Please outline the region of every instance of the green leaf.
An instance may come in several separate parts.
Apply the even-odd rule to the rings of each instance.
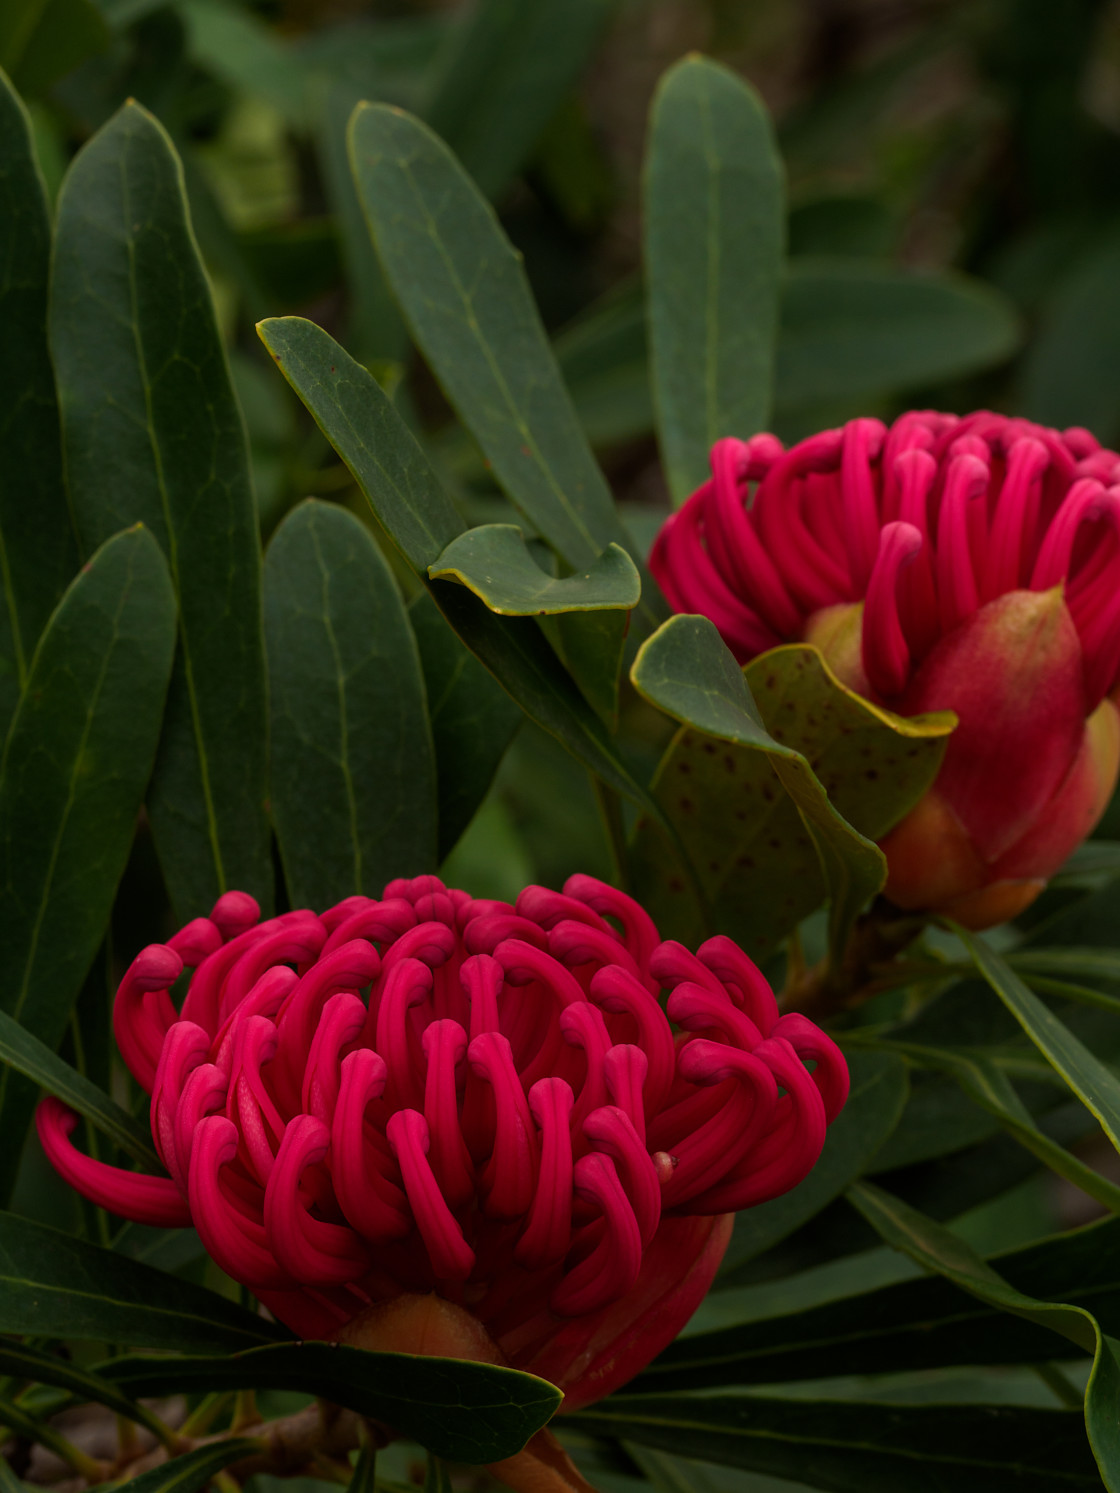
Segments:
[[[466,648],[442,616],[426,590],[411,600],[407,611],[416,639],[424,676],[429,717],[434,744],[438,793],[438,857],[441,862],[450,854],[483,801],[506,750],[523,719],[521,710]]]
[[[858,1181],[847,1189],[847,1198],[889,1246],[904,1253],[928,1271],[941,1276],[983,1301],[1055,1331],[1086,1352],[1095,1352],[1099,1333],[1092,1315],[1081,1308],[1035,1300],[1012,1287],[958,1235],[870,1182]]]
[[[124,1344],[152,1349],[226,1353],[287,1337],[287,1332],[212,1292],[131,1259],[10,1213],[0,1213],[0,1332]]]
[[[0,1008],[51,1049],[61,1040],[75,999],[105,931],[156,749],[174,646],[175,609],[166,566],[152,536],[139,525],[107,542],[71,584],[39,643],[0,765],[0,992]],[[0,1162],[0,1196],[12,1179],[35,1087],[5,1070],[0,1073],[0,1124],[9,1139]]]
[[[128,102],[78,155],[62,187],[51,297],[51,341],[62,413],[68,477],[80,540],[87,552],[123,525],[141,520],[154,532],[168,558],[181,612],[179,645],[148,809],[165,879],[180,920],[206,912],[221,892],[234,886],[270,903],[272,871],[265,806],[266,710],[260,599],[259,543],[243,430],[205,276],[190,227],[179,161],[162,126],[137,104]]]
[[[423,452],[372,375],[318,326],[296,316],[261,321],[256,330],[282,373],[308,409],[325,436],[349,468],[378,519],[411,567],[420,575],[466,527],[438,480]]]
[[[422,576],[465,526],[440,485],[424,453],[370,373],[358,364],[321,329],[298,318],[279,318],[261,323],[257,330],[279,366],[351,472],[382,526],[412,567]],[[458,637],[525,712],[609,785],[657,815],[656,806],[618,755],[600,721],[546,641],[535,620],[498,617],[461,586],[430,581],[431,595]]]
[[[1106,1486],[1114,1493],[1120,1488],[1120,1366],[1116,1360],[1117,1341],[1104,1338],[1095,1318],[1082,1308],[1037,1300],[1015,1290],[961,1238],[894,1197],[869,1183],[859,1182],[848,1189],[848,1198],[889,1245],[985,1302],[1057,1332],[1094,1356],[1094,1366],[1086,1393],[1085,1408],[1087,1428]]]
[[[903,1406],[855,1402],[785,1400],[752,1395],[732,1398],[617,1396],[564,1418],[567,1426],[599,1436],[623,1438],[669,1452],[792,1479],[835,1493],[899,1493],[900,1489],[940,1490],[950,1486],[958,1493],[992,1493],[993,1488],[1014,1486],[1016,1493],[1057,1493],[1061,1490],[1100,1490],[1100,1478],[1082,1431],[1080,1416],[1070,1412],[990,1405]]]
[[[962,1296],[959,1286],[939,1277],[925,1277],[879,1287],[818,1305],[683,1337],[668,1348],[634,1383],[635,1391],[652,1393],[719,1386],[767,1384],[812,1380],[831,1375],[874,1374],[965,1365],[1038,1363],[1065,1353],[1050,1330],[974,1296]],[[1107,1334],[1120,1332],[1120,1273],[1115,1252],[1120,1241],[1120,1220],[1113,1218],[992,1257],[991,1265],[1012,1288],[1037,1300],[1058,1302],[1090,1312]]]
[[[439,1457],[475,1464],[489,1463],[515,1454],[558,1408],[562,1392],[542,1379],[510,1369],[456,1359],[368,1351],[337,1344],[306,1342],[267,1346],[223,1357],[162,1359],[118,1358],[100,1367],[100,1372],[134,1396],[247,1388],[283,1389],[311,1393],[388,1425],[399,1435],[418,1442]]]
[[[1016,1092],[1005,1064],[980,1052],[955,1051],[917,1044],[888,1042],[882,1044],[893,1050],[906,1053],[917,1063],[934,1067],[953,1074],[970,1100],[995,1118],[1006,1131],[1048,1167],[1112,1211],[1120,1213],[1120,1187],[1099,1174],[1041,1130]]]
[[[66,501],[54,380],[47,344],[46,317],[50,246],[50,226],[46,198],[33,147],[30,120],[21,101],[0,72],[0,327],[0,447],[4,454],[0,467],[0,739],[2,743],[25,681],[34,647],[64,588],[77,568],[77,551]],[[11,22],[20,10],[15,5],[5,13]]]
[[[445,145],[419,121],[390,106],[361,105],[351,121],[350,148],[357,184],[381,261],[414,338],[454,406],[491,463],[494,476],[528,520],[574,570],[583,570],[613,541],[628,544],[605,481],[592,456],[557,369],[518,255],[505,237],[494,214]]]
[[[431,592],[442,613],[463,642],[517,702],[524,712],[608,785],[656,817],[661,812],[618,753],[598,716],[586,701],[531,618],[499,618],[462,587],[434,581]]]
[[[622,660],[632,618],[630,610],[599,608],[586,611],[575,610],[558,614],[542,627],[586,699],[605,722],[612,733],[617,732]],[[600,563],[613,553],[624,554],[618,546],[612,545],[601,558]]]
[[[103,1405],[128,1419],[149,1429],[161,1442],[167,1438],[166,1428],[149,1410],[133,1401],[118,1388],[96,1374],[54,1354],[41,1351],[10,1339],[0,1340],[0,1373],[42,1384],[67,1390],[84,1400]]]
[[[614,542],[582,572],[559,579],[547,574],[534,560],[518,527],[505,524],[487,524],[470,529],[451,542],[427,571],[431,579],[456,581],[470,589],[493,611],[503,615],[528,616],[605,609],[631,610],[639,601],[641,589],[640,577],[628,553]]]
[[[216,1473],[240,1460],[244,1460],[266,1449],[265,1438],[253,1439],[239,1437],[226,1439],[204,1445],[169,1460],[125,1482],[112,1485],[115,1493],[162,1493],[194,1493],[209,1483]]]
[[[990,947],[985,941],[955,926],[954,931],[966,946],[978,969],[1039,1050],[1100,1123],[1115,1148],[1120,1149],[1120,1081],[1069,1030]]]
[[[937,772],[953,717],[944,715],[905,719],[879,709],[838,683],[816,648],[796,644],[772,650],[741,671],[708,619],[681,615],[672,619],[641,646],[630,676],[641,695],[686,724],[665,753],[654,783],[655,796],[689,852],[720,924],[759,958],[828,896],[831,904],[830,945],[837,952],[861,907],[883,884],[886,866],[874,842],[920,798]],[[650,830],[641,828],[634,857],[642,895],[656,919],[680,903],[680,874],[670,858],[656,852]]]
[[[162,1171],[162,1165],[151,1143],[149,1131],[96,1086],[5,1013],[0,1012],[0,1061],[57,1097],[85,1118],[112,1142],[152,1171]]]
[[[498,197],[532,152],[545,127],[580,78],[604,26],[615,7],[614,0],[536,0],[529,6],[518,0],[481,0],[459,23],[424,113],[428,123],[454,150],[468,173],[487,196]]]
[[[0,65],[24,96],[38,96],[88,58],[104,50],[109,40],[109,30],[96,5],[90,0],[9,0],[0,11]]]
[[[784,296],[777,359],[777,401],[783,409],[816,403],[865,400],[954,378],[1006,361],[1021,341],[1021,326],[1011,303],[985,283],[954,275],[929,275],[839,259],[792,262]]]
[[[728,436],[748,437],[768,427],[784,244],[784,171],[766,109],[756,92],[727,68],[700,57],[688,57],[666,72],[655,96],[645,177],[645,247],[653,386],[662,459],[672,498],[679,504],[709,477],[708,452],[717,439]]]
[[[325,908],[356,892],[378,897],[388,880],[436,869],[436,791],[434,755],[416,643],[392,574],[365,526],[345,509],[308,499],[287,516],[270,543],[264,566],[263,599],[271,703],[271,806],[292,905]]]
[[[631,671],[632,682],[641,695],[677,720],[695,725],[706,733],[738,744],[785,756],[796,755],[789,749],[783,749],[767,732],[739,665],[721,640],[713,623],[702,617],[678,615],[671,618],[641,646]]]
[[[718,1283],[722,1287],[734,1285],[736,1272],[817,1214],[854,1179],[861,1176],[901,1116],[909,1091],[906,1065],[896,1054],[853,1051],[846,1055],[851,1077],[851,1088],[845,1107],[829,1128],[821,1156],[806,1179],[786,1195],[739,1214]]]

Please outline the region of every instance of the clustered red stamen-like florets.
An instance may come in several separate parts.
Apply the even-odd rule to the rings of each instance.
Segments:
[[[562,894],[531,885],[513,905],[475,899],[428,876],[389,883],[380,901],[357,895],[318,915],[300,909],[261,923],[254,899],[232,892],[164,945],[151,945],[134,960],[117,993],[113,1027],[125,1063],[151,1098],[151,1133],[169,1175],[163,1179],[119,1170],[82,1155],[68,1141],[77,1117],[53,1098],[40,1105],[38,1131],[54,1166],[90,1200],[142,1223],[195,1226],[213,1258],[301,1336],[331,1337],[360,1312],[399,1294],[434,1292],[472,1313],[511,1364],[557,1370],[540,1349],[565,1321],[598,1317],[626,1326],[626,1302],[646,1315],[669,1297],[704,1253],[706,1266],[650,1335],[648,1357],[673,1336],[706,1289],[726,1242],[725,1214],[782,1194],[808,1173],[847,1094],[847,1067],[833,1042],[802,1015],[779,1016],[770,985],[730,939],[713,937],[695,955],[660,936],[632,899],[587,876],[572,876]],[[179,1013],[168,993],[185,965],[194,969]]]
[[[674,609],[708,615],[742,663],[782,642],[804,639],[813,618],[836,606],[863,601],[862,665],[867,693],[894,702],[937,641],[996,598],[1015,590],[1046,591],[1064,581],[1064,598],[1078,635],[1083,659],[1086,715],[1114,688],[1120,668],[1120,458],[1081,428],[1058,431],[984,411],[964,417],[922,411],[905,414],[891,426],[867,417],[805,439],[787,451],[772,435],[720,440],[712,450],[712,476],[664,526],[654,546],[650,567]]]

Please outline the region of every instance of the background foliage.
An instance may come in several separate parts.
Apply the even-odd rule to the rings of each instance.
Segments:
[[[87,1143],[106,1159],[153,1161],[133,1095],[113,1063],[108,1029],[109,994],[136,949],[205,909],[224,886],[245,886],[268,908],[377,892],[389,876],[435,870],[480,896],[579,871],[632,880],[670,933],[718,926],[740,937],[780,980],[780,938],[798,926],[808,958],[840,944],[882,871],[873,840],[921,791],[928,776],[856,793],[831,741],[802,734],[791,745],[769,735],[775,700],[825,698],[884,754],[901,726],[859,711],[802,649],[787,650],[776,685],[740,673],[710,629],[665,620],[643,557],[656,526],[703,476],[715,436],[771,427],[788,440],[857,414],[987,405],[1120,441],[1120,12],[1099,0],[482,0],[475,6],[242,5],[221,0],[11,0],[0,15],[0,1485],[99,1472],[52,1417],[85,1400],[146,1425],[135,1396],[185,1392],[194,1416],[230,1425],[236,1391],[256,1388],[267,1412],[314,1393],[392,1423],[436,1460],[491,1461],[552,1412],[540,1381],[459,1365],[432,1365],[400,1396],[402,1364],[376,1354],[344,1373],[251,1316],[191,1237],[126,1226],[79,1203],[21,1146],[38,1084],[71,1102],[89,1121]],[[684,1337],[623,1393],[566,1421],[564,1435],[591,1479],[631,1489],[1120,1488],[1116,812],[1019,926],[971,941],[934,932],[843,1036],[854,1074],[853,1097],[808,1182],[787,1197],[741,1216],[720,1282]],[[681,758],[734,764],[758,789],[733,846],[719,809],[726,765],[695,774],[712,812],[686,825],[666,785]],[[393,1488],[424,1456],[408,1442],[357,1463],[354,1482]],[[198,1487],[246,1451],[237,1443],[175,1463],[175,1482]],[[937,720],[905,723],[934,773],[942,733]],[[763,822],[778,842],[761,873],[746,863]]]

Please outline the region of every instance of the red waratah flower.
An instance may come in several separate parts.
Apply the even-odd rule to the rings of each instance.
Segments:
[[[110,1167],[78,1152],[68,1140],[78,1118],[55,1098],[44,1099],[36,1116],[43,1147],[60,1173],[91,1201],[144,1224],[194,1225],[213,1258],[299,1335],[414,1350],[415,1315],[392,1313],[394,1303],[448,1303],[426,1349],[488,1358],[538,1373],[565,1389],[567,1409],[589,1403],[626,1381],[673,1339],[706,1292],[727,1244],[732,1212],[782,1194],[807,1175],[848,1092],[847,1067],[833,1042],[801,1014],[779,1016],[772,991],[756,967],[729,938],[713,937],[695,955],[660,936],[636,902],[599,881],[577,874],[560,893],[530,885],[512,906],[448,889],[432,875],[389,883],[380,901],[357,895],[319,915],[298,910],[261,923],[252,898],[232,892],[165,944],[148,946],[129,967],[114,1004],[114,1034],[129,1070],[151,1095],[151,1132],[169,1177],[147,1176]],[[194,969],[180,1014],[168,993],[184,964]]]
[[[1116,783],[1120,752],[1120,720],[1109,697],[1120,671],[1120,458],[1080,428],[1059,432],[984,411],[965,417],[915,411],[887,427],[876,419],[858,419],[784,449],[772,435],[720,440],[711,451],[712,476],[664,526],[654,546],[650,567],[674,609],[707,615],[741,663],[785,641],[817,643],[844,684],[903,716],[948,709],[959,717],[934,787],[882,843],[889,864],[886,895],[901,908],[942,911],[978,928],[1003,920],[1023,909],[1098,821]]]

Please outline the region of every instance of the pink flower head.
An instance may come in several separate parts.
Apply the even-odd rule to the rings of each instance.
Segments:
[[[1109,697],[1120,673],[1120,458],[1080,428],[1060,432],[984,411],[965,417],[913,411],[888,427],[876,419],[856,419],[785,449],[773,436],[720,440],[711,452],[712,476],[664,526],[654,546],[650,567],[674,609],[711,617],[740,663],[791,640],[817,643],[844,684],[901,715],[951,709],[958,717],[938,779],[923,801],[882,841],[890,869],[885,893],[902,908],[943,911],[979,928],[1021,911],[1096,824],[1115,785],[1120,757],[1120,720]]]
[[[632,1376],[674,1337],[706,1292],[727,1244],[732,1211],[778,1196],[807,1175],[848,1092],[848,1069],[833,1042],[801,1014],[778,1015],[773,993],[755,965],[726,937],[711,938],[695,955],[660,935],[635,901],[591,877],[572,876],[562,894],[530,885],[512,905],[475,900],[429,876],[389,883],[380,901],[357,895],[319,915],[300,909],[261,923],[255,901],[232,892],[164,945],[150,945],[134,961],[117,991],[113,1030],[126,1064],[151,1097],[151,1133],[169,1175],[159,1178],[111,1168],[75,1150],[68,1139],[78,1117],[51,1097],[38,1110],[39,1137],[57,1170],[91,1201],[146,1224],[195,1226],[212,1257],[299,1335],[397,1346],[385,1304],[435,1297],[448,1304],[452,1350],[465,1352],[461,1323],[468,1316],[478,1339],[471,1352],[542,1374],[565,1389],[569,1409],[601,1396]],[[184,965],[194,969],[179,1013],[168,992]]]

